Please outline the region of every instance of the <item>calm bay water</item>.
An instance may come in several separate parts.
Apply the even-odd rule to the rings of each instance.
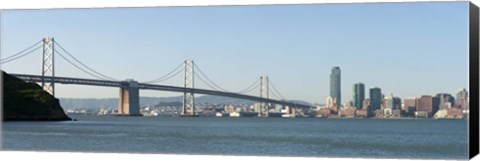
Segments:
[[[3,122],[2,141],[4,150],[12,150],[104,152],[155,153],[170,154],[204,154],[235,155],[276,156],[350,157],[383,158],[413,158],[436,159],[467,159],[468,153],[467,120],[430,120],[410,119],[392,120],[370,119],[329,119],[307,118],[221,118],[207,117],[189,118],[167,117],[126,117],[104,116],[72,116],[80,121],[54,122]]]

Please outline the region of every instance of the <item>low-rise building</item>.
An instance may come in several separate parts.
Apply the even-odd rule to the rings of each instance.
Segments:
[[[338,115],[341,117],[347,117],[351,118],[355,117],[356,108],[352,107],[348,107],[344,108],[340,110]]]
[[[328,117],[332,115],[332,110],[328,108],[321,108],[323,109],[318,109],[317,112],[317,116],[319,115],[323,117]]]
[[[378,109],[374,111],[374,117],[379,118],[384,118],[384,111],[382,109]]]
[[[367,109],[357,109],[355,113],[355,116],[358,117],[364,118],[369,117]]]
[[[442,109],[438,110],[434,115],[433,118],[438,119],[442,119],[446,118],[447,114],[448,114],[448,110],[446,109]]]
[[[453,108],[451,108],[447,110],[447,114],[446,118],[451,119],[463,119],[464,116],[461,109]]]
[[[400,118],[402,116],[401,113],[401,109],[395,109],[393,110],[392,111],[392,116],[390,117],[395,118]]]
[[[429,114],[427,111],[416,111],[415,113],[415,117],[420,118],[428,118]]]

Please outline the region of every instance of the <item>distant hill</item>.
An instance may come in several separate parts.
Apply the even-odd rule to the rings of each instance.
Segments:
[[[57,121],[72,120],[65,113],[60,105],[59,100],[54,97],[47,92],[43,90],[40,86],[35,83],[28,83],[21,80],[2,71],[3,83],[3,120],[8,121]]]
[[[96,109],[104,107],[118,107],[118,98],[106,98],[102,99],[84,98],[60,98],[60,102],[64,108],[68,109],[71,108],[81,108],[92,109]],[[139,103],[140,102],[140,107],[151,105],[155,105],[159,103],[160,102],[179,102],[181,101],[181,97],[140,97]]]
[[[95,109],[103,107],[118,107],[118,98],[93,99],[85,98],[60,98],[60,101],[63,107],[67,109],[72,108],[78,108]],[[223,104],[252,104],[256,102],[254,101],[218,96],[200,96],[195,98],[195,102],[198,103]],[[160,103],[168,103],[177,102],[182,103],[182,96],[177,96],[175,97],[140,97],[139,103],[141,107],[152,105],[156,105]],[[304,101],[299,101],[293,100],[290,102],[294,102],[300,104],[311,104]]]

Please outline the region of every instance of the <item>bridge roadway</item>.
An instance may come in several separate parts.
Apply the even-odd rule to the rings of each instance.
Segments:
[[[173,86],[159,85],[154,84],[138,83],[138,89],[151,90],[156,90],[176,92],[192,92],[198,94],[203,94],[221,96],[236,98],[269,103],[283,105],[291,107],[302,108],[315,108],[310,105],[298,104],[290,102],[259,97],[241,94],[230,92],[217,91],[204,89],[193,88],[189,88]],[[105,80],[85,79],[81,78],[61,77],[42,76],[38,75],[16,74],[9,74],[25,81],[34,82],[43,82],[41,81],[50,82],[53,80],[54,83],[66,84],[87,85],[93,86],[114,87],[128,87],[128,81],[113,81]]]

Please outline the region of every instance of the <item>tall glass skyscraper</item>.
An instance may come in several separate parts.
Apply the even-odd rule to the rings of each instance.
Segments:
[[[376,109],[381,109],[382,100],[383,100],[382,96],[381,89],[377,87],[374,87],[370,88],[370,101],[371,111],[378,110]]]
[[[333,67],[331,72],[330,79],[330,95],[333,99],[334,97],[335,102],[337,105],[337,107],[341,107],[341,72],[339,67]]]
[[[363,83],[356,83],[358,84],[354,84],[353,92],[354,96],[353,100],[354,106],[358,109],[362,109],[363,102],[365,98],[365,87]]]

